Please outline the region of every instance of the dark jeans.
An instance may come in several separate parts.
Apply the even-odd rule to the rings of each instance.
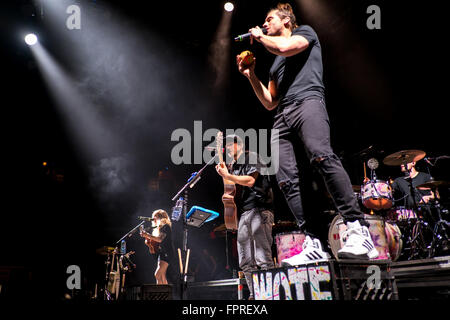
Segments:
[[[321,174],[337,209],[342,216],[345,223],[359,220],[364,224],[363,220],[364,216],[360,209],[352,188],[351,181],[340,160],[334,153],[330,144],[330,129],[329,120],[324,100],[318,97],[312,97],[301,101],[297,101],[278,110],[274,120],[273,129],[279,129],[279,136],[272,135],[272,155],[277,142],[279,146],[279,168],[276,174],[277,181],[290,209],[296,218],[298,225],[302,228],[305,222],[299,184],[299,171],[294,151],[295,143],[299,137],[303,144],[308,158],[312,165],[316,167]]]

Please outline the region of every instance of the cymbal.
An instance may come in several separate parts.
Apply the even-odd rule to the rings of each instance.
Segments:
[[[102,255],[107,255],[113,253],[113,252],[115,249],[114,247],[104,246],[102,247],[97,249],[96,252],[97,254]]]
[[[420,160],[424,158],[426,154],[424,151],[418,150],[404,150],[391,154],[384,158],[383,162],[385,165],[394,166],[399,166],[402,164],[419,161]]]
[[[360,192],[361,190],[361,186],[359,185],[352,185],[352,188],[354,192]]]
[[[445,186],[449,186],[450,184],[449,182],[445,181],[430,181],[423,184],[416,186],[416,188],[433,188]]]

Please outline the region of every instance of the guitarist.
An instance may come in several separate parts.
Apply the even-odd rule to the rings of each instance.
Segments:
[[[148,247],[151,254],[155,254],[158,258],[158,264],[155,272],[156,284],[168,284],[166,275],[168,267],[173,263],[175,255],[172,240],[172,236],[171,221],[166,211],[159,209],[153,212],[152,217],[152,224],[153,230],[151,234],[143,230],[140,233],[141,237],[145,238],[145,242]]]
[[[239,266],[244,273],[250,293],[249,300],[253,300],[253,286],[251,273],[259,268],[264,269],[273,268],[274,264],[272,260],[272,227],[274,219],[272,208],[273,195],[269,184],[268,177],[261,174],[261,169],[263,165],[260,161],[257,153],[244,151],[244,147],[242,139],[236,135],[226,136],[225,147],[228,157],[233,161],[229,171],[223,163],[216,165],[216,170],[220,176],[236,184],[236,193],[235,200],[238,212],[240,216],[237,233],[237,243]]]

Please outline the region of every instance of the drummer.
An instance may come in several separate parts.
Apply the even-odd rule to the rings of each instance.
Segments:
[[[413,209],[417,206],[428,204],[431,200],[435,198],[434,193],[428,188],[416,188],[420,185],[430,181],[432,179],[431,175],[423,172],[419,172],[416,168],[416,162],[413,161],[406,164],[407,165],[401,164],[400,167],[405,176],[396,178],[392,184],[393,194],[395,201],[395,206],[400,207],[404,207],[407,209]],[[414,199],[411,194],[410,183],[410,179],[412,180],[413,192],[415,196]]]

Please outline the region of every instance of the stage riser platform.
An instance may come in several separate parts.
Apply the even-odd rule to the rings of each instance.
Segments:
[[[332,261],[294,267],[279,268],[266,271],[253,272],[254,295],[256,300],[379,300],[387,300],[398,299],[397,289],[395,284],[395,280],[390,270],[388,262],[376,261],[371,262],[363,261],[357,261],[347,262],[330,260]]]
[[[428,259],[405,261],[392,263],[391,268],[394,274],[401,299],[436,300],[444,299],[446,300],[450,299],[450,256],[444,256]]]
[[[333,260],[325,262],[293,267],[279,268],[263,271],[254,272],[252,276],[254,283],[254,295],[256,300],[373,300],[450,299],[450,256],[429,259],[395,262],[380,260],[366,261],[344,260],[339,261]],[[247,298],[249,293],[244,279],[237,278],[203,282],[190,282],[186,284],[186,290],[184,299],[199,300],[239,300]],[[167,297],[167,289],[147,286],[147,299],[154,299]],[[127,294],[129,299],[144,298],[143,292],[137,293],[135,288],[135,294]]]

